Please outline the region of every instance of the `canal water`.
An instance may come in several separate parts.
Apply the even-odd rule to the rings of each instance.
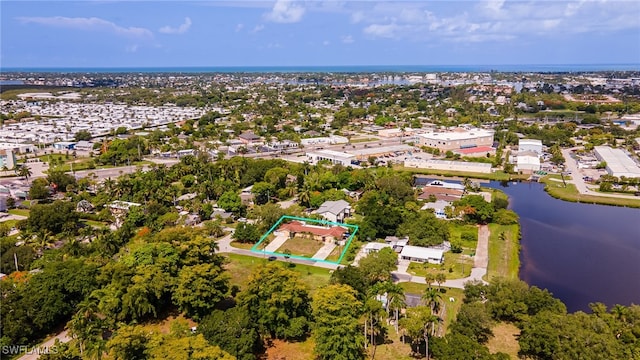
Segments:
[[[601,302],[609,306],[616,304],[640,304],[640,209],[567,202],[553,198],[544,191],[544,185],[537,183],[507,183],[491,182],[491,187],[500,189],[510,196],[510,208],[519,214],[522,234],[520,278],[529,284],[547,289],[566,304],[569,311],[589,310],[588,303]]]

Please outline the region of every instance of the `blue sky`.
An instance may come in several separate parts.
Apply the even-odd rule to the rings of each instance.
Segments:
[[[223,66],[317,66],[340,65],[466,65],[539,64],[640,64],[640,0],[615,1],[399,1],[173,1],[10,1],[0,0],[1,39],[0,67],[140,67]]]

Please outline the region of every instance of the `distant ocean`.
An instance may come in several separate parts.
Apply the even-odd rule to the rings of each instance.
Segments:
[[[71,73],[212,73],[431,73],[454,72],[487,72],[491,71],[506,72],[586,72],[609,71],[640,71],[640,63],[638,64],[559,64],[543,65],[537,64],[501,65],[369,65],[347,66],[227,66],[217,67],[213,66],[201,67],[73,67],[66,68],[60,67],[14,67],[0,68],[0,73],[24,72]]]

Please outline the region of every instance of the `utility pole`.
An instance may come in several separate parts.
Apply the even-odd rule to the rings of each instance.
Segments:
[[[19,271],[18,264],[18,260],[17,255],[14,251],[14,262],[16,270],[17,271]]]

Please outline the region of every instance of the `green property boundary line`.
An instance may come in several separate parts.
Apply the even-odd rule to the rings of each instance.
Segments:
[[[341,262],[350,246],[353,239],[359,228],[357,225],[333,222],[326,220],[320,220],[284,215],[269,229],[251,249],[250,251],[260,254],[265,254],[281,256],[287,256],[291,258],[333,264],[340,265]],[[281,223],[286,220],[294,220],[317,223],[324,225],[333,225],[347,228],[352,230],[350,235],[338,260],[334,261],[317,259],[298,255],[288,255],[283,253],[259,250],[259,247],[272,232],[279,227]]]

